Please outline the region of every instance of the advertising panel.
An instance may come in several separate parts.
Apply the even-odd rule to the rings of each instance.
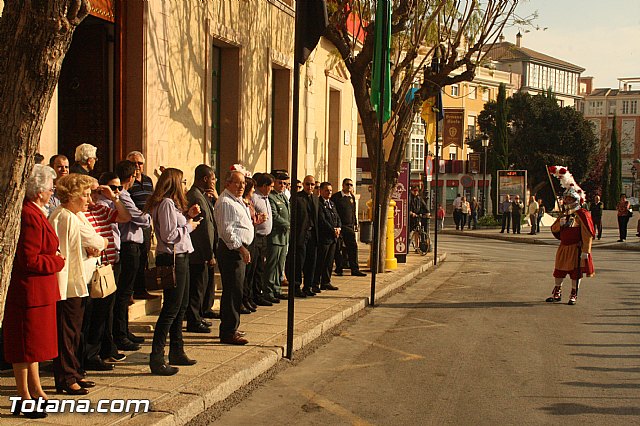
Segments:
[[[394,252],[399,262],[405,262],[408,249],[408,204],[410,172],[410,162],[403,162],[401,165],[398,181],[395,189],[390,196],[396,203],[394,221]]]
[[[446,109],[445,112],[443,130],[443,147],[453,144],[459,147],[463,147],[464,133],[464,110],[460,109]]]
[[[505,201],[505,196],[509,194],[511,201],[518,194],[523,202],[526,202],[527,178],[527,170],[498,170],[497,173],[498,183],[497,187],[498,205],[498,213],[502,214],[502,202]]]

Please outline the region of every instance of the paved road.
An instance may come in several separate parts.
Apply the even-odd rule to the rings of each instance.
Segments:
[[[243,401],[217,420],[216,424],[386,425],[596,424],[601,425],[640,424],[640,270],[637,252],[599,250],[594,255],[598,275],[583,282],[577,306],[544,304],[554,284],[550,276],[555,248],[551,247],[443,235],[440,246],[450,255],[440,268],[385,301],[367,315],[344,329],[331,341],[306,358],[260,386]]]

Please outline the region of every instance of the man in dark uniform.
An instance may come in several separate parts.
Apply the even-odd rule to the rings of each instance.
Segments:
[[[341,223],[334,204],[330,199],[332,192],[332,185],[328,182],[323,182],[320,186],[320,202],[318,218],[318,252],[313,291],[318,293],[322,290],[337,290],[339,289],[331,284],[331,277],[336,245],[341,231]]]
[[[303,181],[303,190],[292,195],[292,213],[295,214],[295,238],[291,238],[291,244],[296,244],[296,256],[295,267],[293,273],[286,272],[291,286],[292,278],[293,278],[293,287],[296,297],[316,296],[312,289],[315,270],[317,243],[319,199],[312,194],[315,187],[315,178],[309,174]],[[300,289],[303,281],[303,273],[304,275],[304,286]],[[290,261],[290,267],[295,262]],[[290,247],[289,253],[294,252]]]
[[[353,183],[351,179],[345,178],[342,184],[342,190],[331,197],[331,200],[335,205],[342,224],[341,233],[341,238],[345,248],[341,248],[342,244],[339,242],[337,246],[335,259],[336,263],[336,275],[343,276],[344,258],[347,256],[352,276],[365,276],[367,275],[359,270],[358,259],[358,250],[355,233],[357,232],[358,224],[356,214],[356,201],[352,191],[353,189]]]

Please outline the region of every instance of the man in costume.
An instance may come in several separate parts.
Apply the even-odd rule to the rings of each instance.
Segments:
[[[594,275],[594,267],[591,255],[592,242],[595,235],[595,228],[590,213],[581,207],[582,191],[578,186],[571,182],[563,195],[563,215],[557,219],[551,228],[553,235],[560,240],[560,245],[556,253],[555,266],[553,274],[555,281],[555,286],[552,292],[552,296],[546,299],[546,302],[561,302],[562,284],[564,279],[568,274],[572,283],[572,289],[568,304],[572,305],[576,304],[580,281],[583,275],[590,277]]]

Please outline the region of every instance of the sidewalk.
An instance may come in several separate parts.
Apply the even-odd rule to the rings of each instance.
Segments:
[[[480,238],[484,238],[508,241],[521,243],[538,244],[558,245],[559,241],[552,235],[549,227],[542,227],[541,232],[535,235],[529,235],[530,227],[522,227],[521,234],[504,233],[500,233],[500,228],[484,229],[458,231],[450,227],[438,232],[449,235],[457,235]],[[626,242],[618,243],[619,234],[617,229],[604,229],[601,240],[594,239],[593,244],[593,249],[608,249],[623,250],[640,251],[640,238],[635,235],[635,229],[628,229]]]
[[[88,378],[98,384],[86,397],[56,396],[52,374],[41,366],[42,384],[50,398],[90,399],[94,408],[98,399],[151,399],[151,412],[133,415],[129,413],[113,414],[52,414],[36,423],[66,425],[144,425],[153,424],[182,425],[272,368],[285,355],[287,314],[287,302],[283,302],[272,307],[260,307],[256,313],[241,316],[241,329],[247,333],[248,346],[221,345],[217,336],[218,321],[214,320],[211,334],[185,333],[186,353],[199,362],[195,366],[181,367],[177,375],[165,377],[149,374],[148,357],[156,316],[143,316],[131,323],[147,341],[139,352],[127,352],[127,359],[110,372],[89,372]],[[294,350],[298,350],[368,305],[371,278],[368,272],[366,277],[333,277],[332,283],[341,289],[337,291],[324,291],[313,298],[295,299],[295,317]],[[421,256],[410,253],[405,264],[399,264],[395,271],[378,275],[376,281],[376,299],[380,298],[405,284],[433,266],[433,255]],[[0,376],[0,423],[7,425],[26,424],[25,417],[15,417],[9,414],[10,402],[8,397],[15,395],[15,383],[11,372],[7,371]],[[153,310],[159,305],[157,300],[148,305],[138,303],[134,308],[138,313]],[[368,246],[360,245],[361,258],[369,254]],[[446,253],[438,257],[444,261]]]

